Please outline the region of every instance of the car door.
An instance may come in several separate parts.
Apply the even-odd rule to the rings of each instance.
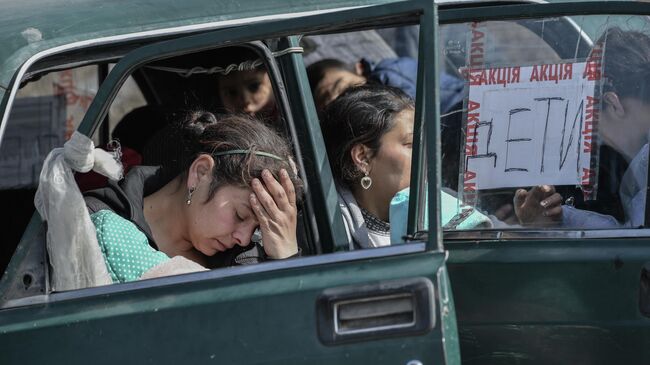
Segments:
[[[300,56],[291,47],[295,39],[287,36],[317,29],[351,28],[388,21],[399,22],[406,18],[422,23],[422,64],[430,66],[419,71],[418,120],[437,119],[436,102],[423,102],[435,95],[435,48],[435,7],[431,1],[407,1],[296,19],[244,26],[155,43],[133,51],[116,64],[98,91],[78,130],[91,136],[103,119],[120,86],[133,70],[144,63],[194,51],[278,36],[288,47],[277,54],[286,85],[275,85],[288,119],[293,121],[291,135],[305,162],[309,210],[314,213],[321,247],[325,254],[282,261],[64,292],[49,292],[7,305],[0,311],[1,363],[131,363],[135,362],[168,363],[284,364],[290,363],[383,364],[421,364],[440,363],[457,364],[459,360],[453,303],[438,234],[431,234],[428,241],[378,249],[349,252],[333,252],[347,245],[323,143]],[[17,251],[25,253],[25,245],[44,245],[42,226],[34,217]],[[20,278],[20,267],[10,265],[8,273],[17,276],[3,281]],[[271,73],[279,74],[278,64],[270,58]],[[439,232],[436,219],[432,219],[431,232]],[[416,154],[425,154],[421,146],[416,148]],[[437,208],[431,208],[431,216],[436,217]]]
[[[461,230],[450,227],[445,233],[445,247],[450,253],[448,266],[455,297],[462,357],[465,364],[624,364],[644,364],[650,361],[647,344],[649,338],[647,263],[650,259],[650,245],[647,223],[640,227],[623,227],[625,216],[620,216],[621,228],[542,226],[501,225],[488,229]],[[498,73],[514,66],[529,67],[541,65],[590,63],[597,66],[602,61],[594,61],[598,41],[604,32],[614,28],[646,34],[648,4],[571,2],[559,4],[490,6],[441,10],[440,18],[447,59],[468,70],[463,117],[455,121],[464,125],[453,148],[451,142],[443,140],[443,150],[471,150],[473,142],[488,139],[488,133],[498,133],[487,125],[493,119],[482,105],[479,130],[466,129],[479,109],[471,97],[474,82],[478,89],[499,78],[504,81],[498,88],[504,90],[517,87],[506,77],[491,79],[490,70]],[[614,216],[627,208],[617,197],[621,183],[621,175],[617,175],[616,156],[601,136],[597,139],[600,162],[593,165],[598,171],[598,198],[589,187],[580,183],[569,186],[553,185],[562,195],[564,205]],[[478,209],[499,216],[499,208],[511,203],[515,187],[508,189],[488,189],[475,191],[471,181],[475,176],[462,167],[462,157],[453,170],[443,174],[467,197],[474,197]],[[485,147],[496,153],[495,144],[512,145],[516,142],[494,139],[489,146],[478,142],[478,152],[472,158],[490,158]],[[604,62],[622,49],[611,50],[605,45]],[[520,130],[517,138],[540,139],[542,135],[523,136],[530,131]],[[608,69],[604,66],[605,81],[600,92],[608,92]],[[487,69],[488,78],[483,81],[472,77]],[[603,105],[599,103],[600,123],[605,123]],[[533,75],[526,77],[522,75],[522,81],[535,82]],[[519,152],[526,159],[533,159],[533,153]],[[585,151],[589,140],[580,139]],[[589,136],[591,131],[583,128],[583,136]],[[523,183],[520,187],[530,189],[532,184]],[[589,123],[588,111],[582,120]],[[454,156],[468,156],[467,151]],[[500,92],[495,88],[489,91],[494,94]],[[550,184],[541,180],[535,184]]]

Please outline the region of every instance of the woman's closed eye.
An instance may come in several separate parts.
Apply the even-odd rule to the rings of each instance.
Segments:
[[[237,221],[242,222],[246,219],[243,217],[242,216],[239,212],[235,212],[237,213],[235,214],[237,219]]]
[[[408,133],[403,140],[403,145],[406,146],[410,148],[412,148],[413,142],[413,135],[412,133]]]
[[[246,209],[242,210],[244,211],[238,210],[235,211],[236,218],[238,222],[243,222],[248,220],[252,217],[254,217],[252,210]]]

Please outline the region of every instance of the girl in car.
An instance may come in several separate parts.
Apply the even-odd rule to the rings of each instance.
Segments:
[[[227,113],[244,113],[277,127],[279,118],[272,84],[266,67],[258,54],[250,49],[239,47],[231,47],[224,61],[228,64],[223,73],[217,74],[217,92],[223,108]]]
[[[288,143],[264,124],[246,115],[230,115],[219,117],[207,112],[193,112],[179,127],[178,158],[166,162],[160,167],[135,167],[119,185],[112,183],[109,187],[86,194],[86,199],[97,234],[97,238],[113,282],[122,282],[166,274],[157,268],[175,256],[181,256],[198,264],[197,268],[236,264],[245,247],[249,246],[254,232],[259,226],[263,240],[263,257],[270,259],[283,259],[297,255],[296,228],[297,200],[301,195],[301,182],[296,173]]]

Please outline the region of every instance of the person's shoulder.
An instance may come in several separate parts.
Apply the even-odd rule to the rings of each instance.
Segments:
[[[125,282],[137,280],[146,272],[157,265],[170,259],[165,253],[158,251],[149,245],[147,238],[143,232],[139,230],[135,224],[110,210],[101,210],[91,215],[91,219],[96,228],[97,240],[100,247],[110,274],[114,282]]]
[[[135,233],[136,231],[141,233],[137,227],[133,223],[111,210],[107,209],[102,209],[91,214],[91,220],[95,226],[97,230],[119,230],[123,233]]]
[[[149,246],[147,237],[133,222],[108,209],[103,209],[91,214],[91,220],[95,227],[100,244],[103,242],[110,245],[112,241],[128,242],[144,242]]]

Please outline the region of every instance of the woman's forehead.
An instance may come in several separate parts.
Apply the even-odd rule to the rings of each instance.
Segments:
[[[396,114],[394,118],[393,128],[390,130],[398,130],[402,132],[411,133],[413,132],[414,120],[414,110],[410,108],[407,108]]]
[[[249,206],[249,197],[252,192],[251,188],[237,186],[231,185],[226,185],[219,188],[215,194],[215,198],[222,200],[231,201],[237,203],[242,203]]]

